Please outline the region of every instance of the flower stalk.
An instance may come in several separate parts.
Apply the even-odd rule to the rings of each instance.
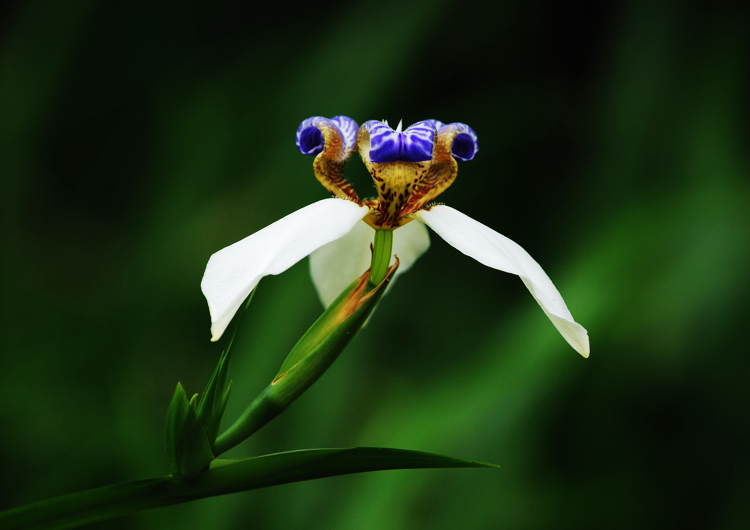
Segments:
[[[385,277],[389,267],[392,253],[393,237],[393,230],[376,230],[373,243],[372,252],[372,262],[370,279],[369,281],[371,285],[377,285],[381,283]]]

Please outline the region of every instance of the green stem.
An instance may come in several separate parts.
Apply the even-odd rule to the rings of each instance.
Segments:
[[[373,249],[371,265],[371,273],[369,281],[370,285],[377,285],[382,282],[386,275],[390,264],[392,254],[393,230],[376,230],[373,245]]]
[[[216,439],[213,445],[213,453],[218,456],[242,442],[286,409],[287,408],[268,398],[268,388],[266,388],[245,410],[239,418],[225,431]]]

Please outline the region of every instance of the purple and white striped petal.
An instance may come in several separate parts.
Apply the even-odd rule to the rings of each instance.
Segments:
[[[401,160],[408,162],[419,162],[431,160],[433,151],[435,130],[433,124],[428,121],[419,122],[411,126],[405,131],[395,131],[383,122],[373,120],[367,122],[362,126],[369,133],[370,141],[369,160],[375,163],[383,163]]]
[[[316,116],[304,120],[299,127],[296,134],[296,145],[303,154],[310,155],[317,155],[325,149],[325,137],[324,132],[328,131],[333,132],[336,140],[335,144],[341,143],[340,152],[329,153],[331,158],[339,160],[347,158],[354,148],[357,139],[358,127],[355,121],[345,116],[339,116],[329,119],[320,116]]]
[[[451,147],[451,155],[458,160],[465,161],[469,161],[475,156],[478,151],[478,142],[476,133],[467,125],[462,123],[453,123],[439,126],[437,133],[439,137],[445,135],[454,135]]]
[[[436,120],[426,120],[413,124],[402,133],[403,140],[400,159],[409,162],[420,162],[432,159],[435,137],[435,128],[433,122]]]
[[[370,141],[369,159],[373,162],[381,163],[394,161],[399,159],[400,149],[399,133],[395,131],[383,122],[375,120],[371,120],[364,123],[361,127],[369,133]]]
[[[337,116],[329,120],[336,125],[341,132],[343,136],[346,148],[350,153],[353,149],[357,140],[359,129],[358,124],[351,118],[344,116]]]

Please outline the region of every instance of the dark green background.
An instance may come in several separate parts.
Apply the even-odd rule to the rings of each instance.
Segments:
[[[434,237],[431,250],[395,284],[362,334],[326,375],[282,416],[232,453],[250,455],[298,448],[367,445],[430,451],[500,464],[502,469],[385,472],[276,487],[144,513],[98,526],[102,528],[433,529],[749,528],[750,506],[748,309],[750,305],[749,9],[747,3],[654,1],[603,3],[594,8],[550,2],[385,1],[323,3],[147,2],[5,2],[0,11],[0,509],[113,482],[167,473],[162,436],[165,411],[177,380],[191,393],[201,390],[222,348],[209,342],[209,314],[198,285],[210,254],[325,195],[293,141],[298,123],[311,115],[414,121],[430,118],[468,123],[479,135],[480,151],[441,200],[519,242],[541,263],[591,336],[591,359],[583,360],[564,342],[516,277],[485,268]],[[263,280],[243,326],[230,373],[235,385],[227,416],[233,419],[272,376],[295,341],[320,312],[304,260],[285,274]],[[362,165],[356,158],[347,169],[361,195],[373,194]]]

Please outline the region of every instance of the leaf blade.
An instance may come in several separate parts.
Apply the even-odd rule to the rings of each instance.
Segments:
[[[492,468],[496,465],[454,458],[427,452],[385,448],[356,447],[354,448],[322,449],[311,449],[272,454],[232,461],[222,460],[215,460],[210,470],[193,479],[203,492],[212,491],[207,495],[213,495],[250,490],[270,486],[342,475],[376,471],[412,469],[461,468]]]

